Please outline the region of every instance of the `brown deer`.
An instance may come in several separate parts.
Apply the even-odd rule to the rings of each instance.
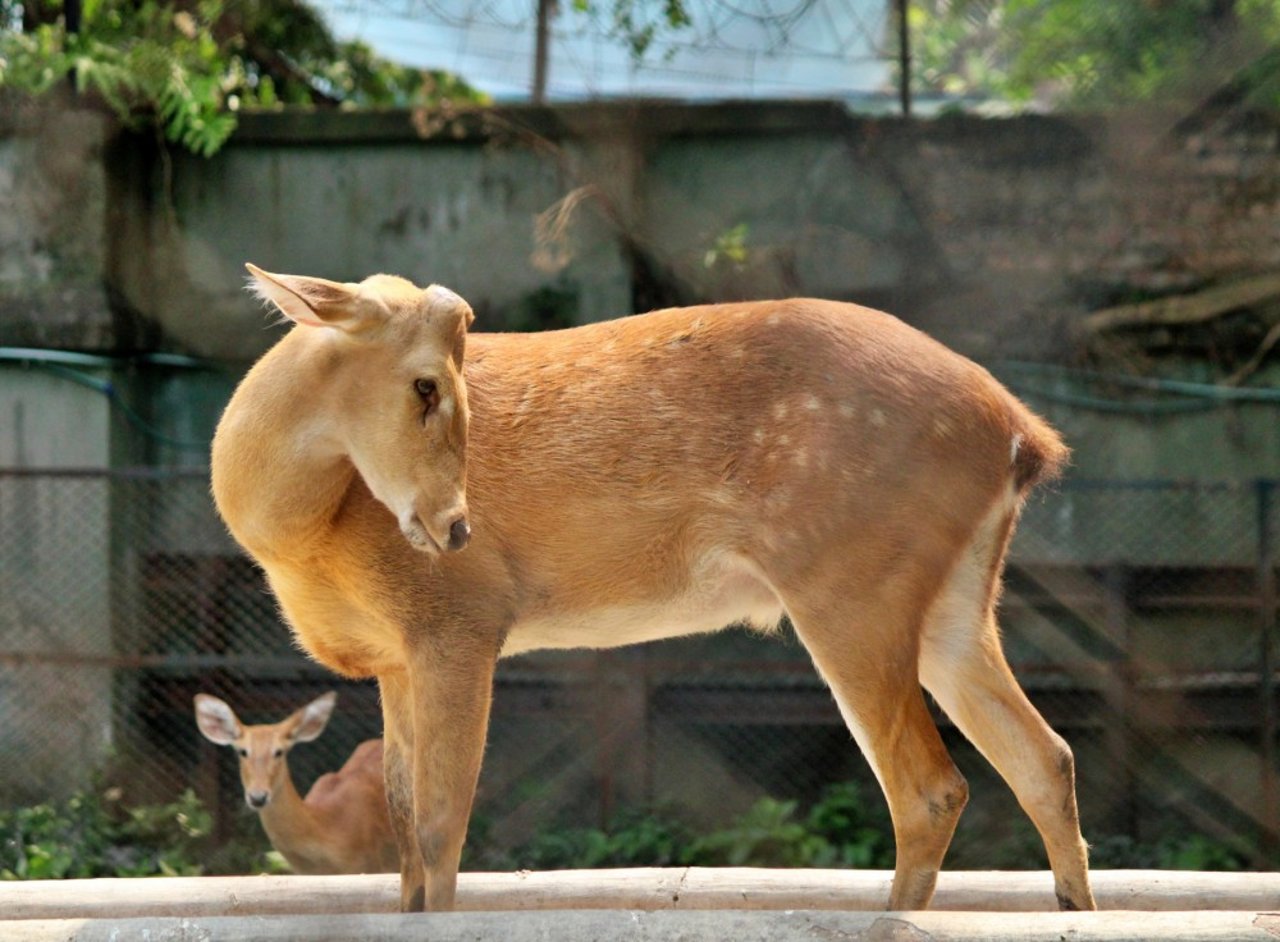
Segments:
[[[1019,509],[1031,485],[1056,473],[1069,453],[1057,434],[981,368],[891,316],[854,305],[807,299],[721,304],[666,310],[564,330],[525,335],[467,334],[471,309],[453,293],[380,274],[352,284],[249,269],[254,289],[297,324],[246,375],[225,411],[212,445],[215,501],[234,536],[260,562],[302,647],[345,676],[378,678],[384,710],[388,799],[400,847],[402,909],[444,910],[453,906],[457,870],[481,762],[496,659],[537,648],[611,647],[745,623],[767,632],[787,614],[884,789],[893,819],[898,857],[888,905],[900,910],[927,906],[968,787],[947,754],[923,696],[926,689],[1007,780],[1044,839],[1062,909],[1094,908],[1076,807],[1072,753],[1028,701],[1003,657],[995,614],[1003,561]]]
[[[295,744],[315,740],[326,728],[337,698],[331,690],[276,724],[243,725],[230,706],[222,700],[202,692],[194,697],[196,721],[201,734],[216,744],[230,746],[237,752],[246,805],[256,811],[273,847],[281,853],[294,871],[301,874],[376,873],[397,871],[400,857],[390,823],[383,779],[383,742],[377,739],[361,742],[340,770],[319,776],[304,799],[297,792],[288,768],[288,753]]]

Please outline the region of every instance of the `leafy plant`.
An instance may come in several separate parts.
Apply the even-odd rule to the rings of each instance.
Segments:
[[[1181,98],[1198,103],[1210,93],[1224,92],[1234,99],[1268,107],[1280,105],[1280,55],[1275,51],[1280,35],[1280,2],[1273,0],[1165,0],[1143,3],[1100,3],[1095,0],[917,0],[910,5],[908,18],[913,54],[913,85],[954,94],[975,93],[1022,104],[1035,99],[1051,103],[1092,106]]]
[[[166,140],[205,157],[217,152],[235,129],[239,110],[279,107],[287,104],[354,107],[389,106],[433,106],[445,102],[482,102],[486,98],[451,73],[410,69],[379,58],[365,43],[337,43],[320,15],[301,0],[85,0],[80,28],[69,32],[61,18],[45,19],[26,29],[0,32],[0,86],[35,95],[45,94],[69,78],[78,93],[100,99],[131,129],[154,125]]]
[[[803,816],[796,801],[761,798],[730,827],[700,836],[669,812],[629,810],[620,813],[608,829],[546,827],[513,851],[501,865],[534,869],[659,866],[892,867],[893,853],[887,817],[870,815],[856,782],[831,786]],[[498,862],[487,858],[485,865],[492,866]]]
[[[0,879],[38,879],[263,873],[287,873],[291,871],[281,855],[271,850],[257,817],[247,811],[230,821],[230,833],[215,843],[211,815],[189,788],[171,802],[149,805],[127,806],[119,788],[96,787],[60,802],[0,810]]]
[[[46,804],[0,812],[0,879],[49,879],[108,876],[193,875],[202,873],[201,854],[210,832],[211,818],[190,789],[170,804],[128,808],[121,806],[118,788],[77,794],[62,804]]]
[[[612,0],[608,14],[607,35],[629,47],[634,62],[643,59],[654,41],[663,33],[680,31],[692,25],[692,20],[684,0]],[[599,3],[592,0],[573,0],[573,9],[578,12],[593,15],[599,12]]]
[[[712,268],[723,260],[738,269],[742,268],[748,257],[748,249],[747,242],[750,231],[749,223],[740,223],[720,233],[715,237],[713,245],[704,255],[704,267]]]
[[[1215,841],[1199,833],[1166,835],[1149,842],[1140,842],[1126,835],[1113,835],[1091,842],[1090,865],[1096,869],[1154,869],[1220,871],[1239,871],[1247,868],[1245,856],[1236,848],[1225,842]]]
[[[684,862],[706,866],[845,867],[892,867],[893,852],[888,821],[872,821],[856,782],[830,786],[804,817],[798,816],[798,802],[762,798],[733,826],[697,839],[688,849]]]

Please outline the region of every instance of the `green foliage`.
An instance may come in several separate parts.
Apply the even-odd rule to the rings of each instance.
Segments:
[[[746,866],[892,869],[894,862],[891,825],[882,805],[868,806],[858,783],[834,784],[802,815],[798,802],[761,798],[727,828],[699,835],[670,811],[621,811],[607,829],[545,827],[509,854],[484,849],[491,823],[480,815],[473,819],[463,860],[464,869],[566,869],[644,866]],[[127,807],[116,788],[97,788],[62,802],[0,811],[0,879],[42,879],[290,872],[281,855],[269,849],[257,818],[246,812],[233,822],[233,835],[219,847],[212,844],[211,817],[190,789],[168,804]],[[1248,868],[1248,848],[1181,831],[1142,843],[1124,835],[1095,839],[1090,850],[1090,867],[1216,871],[1240,871]],[[1002,869],[1043,868],[1043,851],[1029,827],[1014,848],[984,848],[984,855]]]
[[[241,109],[320,104],[348,107],[431,106],[447,101],[479,102],[485,98],[449,72],[413,70],[381,59],[364,43],[337,43],[320,15],[302,0],[85,0],[80,31],[68,34],[62,21],[43,22],[28,31],[8,30],[0,34],[0,86],[39,96],[70,78],[77,92],[101,99],[128,127],[156,126],[168,141],[205,157],[217,152],[234,130]],[[0,18],[15,22],[12,5]]]
[[[704,866],[847,867],[873,868],[893,866],[893,853],[888,820],[872,821],[856,782],[830,786],[804,817],[799,816],[797,802],[762,798],[730,828],[699,838],[688,848],[683,863]]]
[[[888,819],[871,815],[855,782],[831,786],[806,814],[800,816],[798,802],[762,798],[728,828],[699,836],[670,814],[629,811],[620,814],[607,830],[548,828],[537,833],[499,865],[535,869],[652,866],[891,867],[894,859]]]
[[[1090,849],[1090,866],[1096,869],[1157,869],[1203,871],[1239,871],[1248,869],[1245,855],[1227,843],[1217,842],[1200,833],[1164,835],[1153,842],[1139,842],[1128,836],[1110,836],[1092,842]]]
[[[60,805],[46,804],[0,812],[0,879],[48,879],[111,876],[201,875],[201,854],[210,831],[211,819],[190,789],[172,803],[154,806],[127,808],[120,803],[118,788],[78,794]]]
[[[635,62],[643,59],[655,40],[665,32],[678,32],[693,24],[684,0],[612,0],[608,15],[606,34],[628,47]],[[599,3],[594,0],[573,0],[573,9],[580,13],[594,16],[599,13]]]
[[[747,242],[750,230],[749,223],[740,223],[716,235],[713,245],[704,255],[704,267],[710,269],[722,261],[741,269],[748,257],[748,249]]]
[[[667,817],[630,811],[620,814],[608,831],[592,828],[570,829],[549,829],[541,831],[512,855],[519,867],[531,869],[570,869],[608,867],[680,865],[683,861],[683,854],[693,840],[691,833],[680,823]]]
[[[579,292],[574,288],[566,285],[544,285],[532,291],[510,310],[507,317],[506,329],[517,332],[529,332],[567,328],[576,325],[580,304]]]
[[[567,869],[639,866],[739,866],[892,869],[895,857],[891,823],[882,803],[869,804],[857,782],[834,784],[803,814],[798,801],[761,798],[728,827],[699,835],[670,811],[625,811],[605,829],[545,827],[509,854],[487,850],[489,823],[481,817],[473,820],[463,864],[469,869]],[[1194,833],[1177,832],[1140,842],[1126,836],[1097,837],[1091,845],[1090,864],[1095,869],[1119,868],[1230,871],[1246,869],[1250,850]],[[1040,869],[1046,866],[1042,843],[1030,824],[1019,823],[1011,839],[997,846],[983,844],[982,860],[1000,869]]]
[[[918,87],[955,94],[971,93],[1023,104],[1033,99],[1056,104],[1092,106],[1179,99],[1196,102],[1225,87],[1239,100],[1267,107],[1280,106],[1280,56],[1274,50],[1280,38],[1280,0],[1164,0],[1158,3],[1105,3],[1094,0],[914,0],[908,12],[913,54],[913,83]]]
[[[283,857],[271,849],[256,815],[246,811],[231,822],[230,832],[218,845],[213,842],[211,815],[189,788],[171,803],[128,807],[119,789],[97,787],[61,802],[0,811],[0,879],[39,879],[264,873],[291,873]]]

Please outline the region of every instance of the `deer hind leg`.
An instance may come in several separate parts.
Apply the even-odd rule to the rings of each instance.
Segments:
[[[378,678],[384,719],[384,776],[389,816],[399,852],[401,881],[401,912],[422,911],[424,904],[424,876],[421,857],[414,834],[412,757],[413,751],[412,699],[407,674],[383,675]]]
[[[1075,791],[1073,754],[1066,742],[1051,729],[1025,695],[1008,666],[1002,650],[994,609],[1000,571],[1017,509],[1013,495],[992,510],[953,571],[927,618],[920,651],[920,680],[955,724],[1006,780],[1043,839],[1054,875],[1058,904],[1063,910],[1093,910],[1095,906],[1089,883],[1086,845],[1081,836]]]
[[[823,594],[830,605],[815,605],[812,593],[804,593],[802,603],[786,605],[796,631],[833,694],[843,718],[881,785],[889,806],[894,828],[896,863],[888,908],[895,910],[925,909],[932,897],[939,869],[968,796],[967,784],[949,756],[926,705],[917,677],[917,637],[924,606],[910,601],[894,603],[882,593],[862,597],[861,604],[849,601],[858,595],[845,590]]]

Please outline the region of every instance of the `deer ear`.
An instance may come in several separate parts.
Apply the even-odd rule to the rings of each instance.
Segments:
[[[433,284],[426,289],[428,304],[428,315],[439,334],[451,345],[454,359],[460,369],[465,349],[465,339],[467,330],[475,319],[473,310],[465,300],[449,289]]]
[[[241,737],[241,726],[233,710],[223,701],[215,697],[202,693],[196,695],[194,699],[196,722],[201,733],[209,740],[219,745],[229,745]]]
[[[360,293],[358,286],[314,277],[286,275],[267,272],[250,263],[245,264],[251,276],[247,284],[248,290],[260,299],[272,305],[286,317],[299,324],[314,327],[332,327],[351,331],[366,322],[378,312],[378,306]]]
[[[323,732],[335,707],[337,694],[333,691],[329,691],[308,704],[291,717],[293,728],[289,737],[296,742],[307,742],[315,739]]]
[[[452,324],[459,324],[464,329],[469,328],[474,320],[474,313],[468,303],[460,296],[451,290],[437,284],[432,284],[426,290],[429,314],[433,317],[438,317]]]

